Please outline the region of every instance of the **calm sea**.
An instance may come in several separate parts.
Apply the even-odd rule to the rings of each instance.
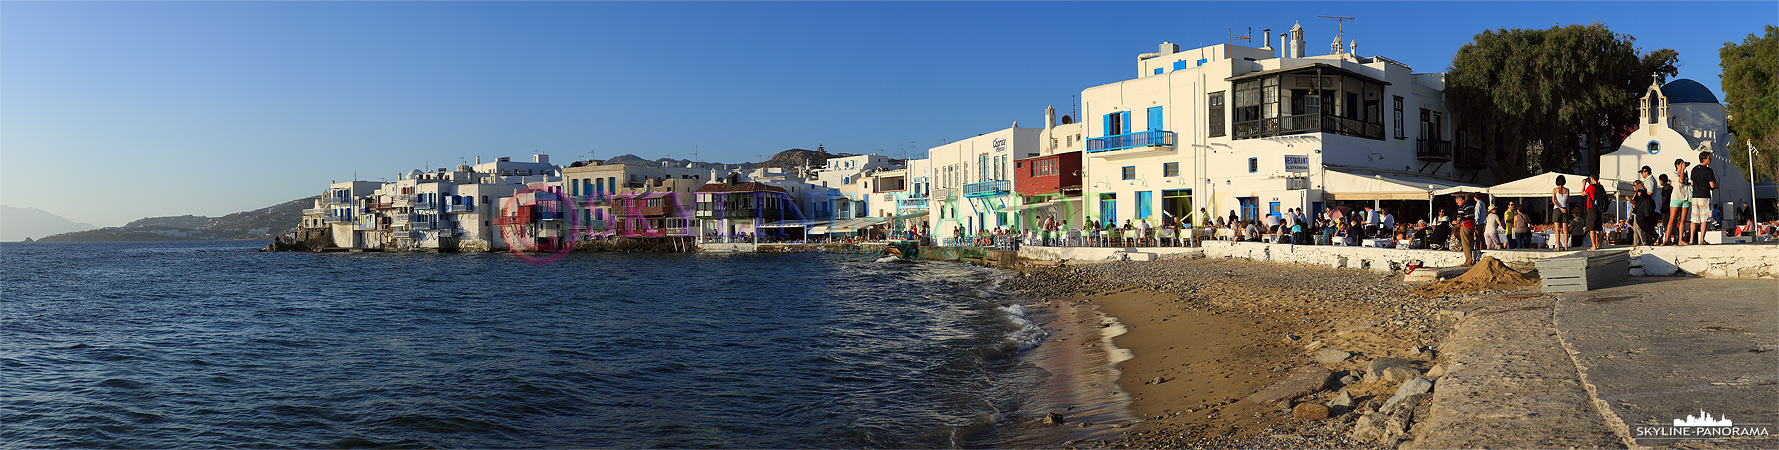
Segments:
[[[964,447],[1043,444],[1009,424],[1045,414],[1026,408],[1050,374],[1020,356],[1043,337],[1023,308],[996,289],[1002,272],[951,263],[880,263],[865,257],[825,255],[685,255],[575,254],[552,265],[532,266],[505,254],[256,253],[265,242],[0,243],[0,447],[16,448],[695,447]]]

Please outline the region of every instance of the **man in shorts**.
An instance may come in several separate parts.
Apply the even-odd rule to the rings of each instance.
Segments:
[[[1699,155],[1699,164],[1693,168],[1690,176],[1693,186],[1691,215],[1693,243],[1698,244],[1705,244],[1703,238],[1706,227],[1706,223],[1710,221],[1712,209],[1710,205],[1712,191],[1719,188],[1714,173],[1710,167],[1712,153],[1708,151],[1702,151]]]

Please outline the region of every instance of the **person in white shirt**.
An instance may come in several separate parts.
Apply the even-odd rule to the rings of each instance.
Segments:
[[[1147,219],[1140,220],[1136,220],[1135,227],[1139,245],[1140,246],[1142,242],[1150,237],[1150,226]]]
[[[1379,231],[1378,229],[1381,222],[1381,218],[1373,207],[1367,206],[1364,211],[1365,221],[1364,230],[1367,237],[1376,236]]]
[[[1280,223],[1280,219],[1276,214],[1268,213],[1264,218],[1264,224],[1268,233],[1275,233]]]
[[[1490,207],[1487,212],[1484,224],[1484,230],[1483,234],[1485,243],[1488,249],[1498,249],[1503,248],[1504,238],[1504,227],[1496,207]]]
[[[1395,224],[1394,216],[1386,210],[1380,209],[1382,217],[1380,224],[1381,227],[1386,230],[1394,230]]]

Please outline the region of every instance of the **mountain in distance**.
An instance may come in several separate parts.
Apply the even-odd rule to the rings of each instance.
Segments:
[[[239,212],[215,218],[195,215],[153,217],[135,220],[122,227],[112,227],[58,234],[37,239],[42,242],[140,241],[209,240],[266,240],[294,231],[301,220],[302,210],[309,207],[318,196],[312,196],[254,210]]]
[[[0,242],[15,242],[30,238],[39,238],[54,234],[95,229],[94,224],[78,223],[46,211],[34,208],[22,208],[0,205]]]

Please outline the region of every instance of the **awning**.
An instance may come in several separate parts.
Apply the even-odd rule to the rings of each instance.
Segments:
[[[1076,197],[1067,198],[1036,203],[1031,204],[1007,207],[995,210],[995,212],[1005,212],[1009,213],[1041,208],[1052,207],[1057,206],[1063,203],[1074,202],[1080,202],[1082,198]]]
[[[1478,192],[1483,188],[1465,185],[1455,181],[1401,174],[1355,172],[1330,169],[1323,172],[1322,182],[1325,199],[1345,201],[1360,200],[1426,200],[1437,191],[1463,187]]]
[[[1586,177],[1581,175],[1556,173],[1552,172],[1500,184],[1490,188],[1486,192],[1492,196],[1501,197],[1549,197],[1553,195],[1553,190],[1556,186],[1555,179],[1559,176],[1565,177],[1565,185],[1571,189],[1572,194],[1580,194],[1582,190],[1582,180]],[[1620,193],[1633,192],[1629,182],[1606,179],[1601,179],[1601,186],[1613,189]]]
[[[890,219],[895,220],[902,220],[915,217],[920,217],[928,215],[930,212],[923,210],[922,211],[911,213],[897,215],[890,218]]]
[[[870,226],[874,224],[884,222],[888,218],[876,217],[865,217],[835,222],[827,227],[822,233],[817,233],[812,230],[811,234],[825,234],[831,232],[849,232]]]
[[[796,228],[824,224],[831,222],[826,220],[787,220],[766,224],[760,225],[760,228]]]

